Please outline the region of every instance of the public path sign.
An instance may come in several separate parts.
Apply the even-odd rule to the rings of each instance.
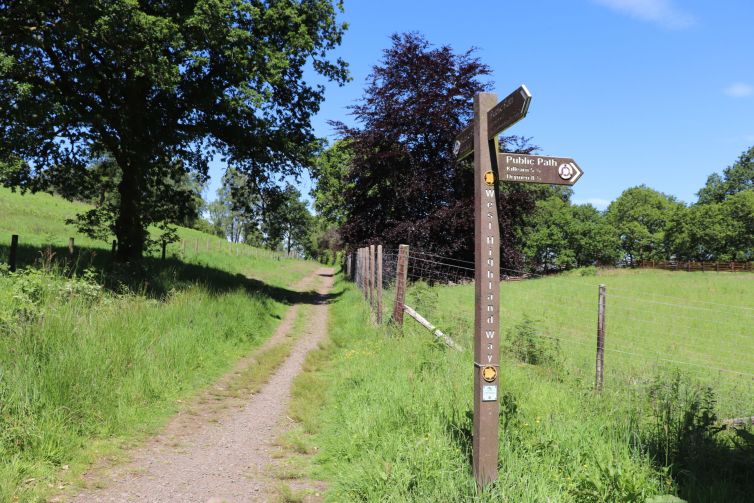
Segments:
[[[501,181],[506,182],[553,184],[572,186],[582,176],[583,172],[573,159],[567,158],[553,157],[507,153],[498,153],[499,176]]]
[[[474,393],[473,440],[473,472],[479,488],[483,487],[497,478],[499,411],[500,325],[500,240],[496,183],[499,181],[572,185],[582,176],[583,172],[573,159],[498,153],[497,135],[526,116],[532,96],[523,84],[499,103],[494,93],[479,93],[474,98],[474,117],[472,122],[456,136],[452,150],[457,161],[474,153],[475,271]]]

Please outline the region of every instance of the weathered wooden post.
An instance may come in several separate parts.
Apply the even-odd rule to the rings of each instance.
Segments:
[[[375,293],[375,245],[370,245],[368,249],[369,257],[369,300],[370,308],[374,309]]]
[[[114,258],[116,254],[117,250],[117,240],[113,240],[112,243],[111,252],[111,256]]]
[[[606,296],[606,285],[600,284],[598,292],[598,310],[597,333],[596,365],[595,388],[598,391],[602,391],[603,387],[604,357],[605,320]]]
[[[382,308],[383,280],[383,250],[382,245],[377,245],[376,284],[376,311],[377,313],[376,320],[378,324],[382,324]]]
[[[365,299],[368,301],[369,297],[369,251],[368,247],[363,247],[363,252],[364,274],[362,284],[363,286]]]
[[[68,246],[68,257],[71,261],[73,258],[75,248],[74,243],[74,239],[73,237],[69,237]]]
[[[362,282],[361,280],[362,289],[365,299],[368,298],[368,256],[367,251],[369,250],[365,247],[362,247],[362,255],[361,259],[362,263]]]
[[[453,153],[458,161],[474,153],[475,269],[474,395],[473,438],[473,471],[478,487],[482,488],[497,478],[498,429],[499,419],[499,295],[500,247],[497,208],[497,181],[505,182],[572,185],[584,174],[573,159],[498,152],[497,135],[526,116],[532,96],[524,85],[520,87],[497,104],[496,94],[480,93],[474,97],[474,121],[457,135],[453,147]]]
[[[166,253],[167,241],[164,239],[163,238],[161,245],[161,259],[164,260],[166,259]]]
[[[400,326],[403,326],[404,309],[408,267],[409,245],[400,245],[398,253],[396,269],[395,301],[392,318],[393,322]]]
[[[11,236],[11,241],[9,253],[9,269],[11,272],[15,272],[17,267],[17,252],[19,236],[15,234]]]
[[[498,396],[500,304],[499,263],[500,250],[496,190],[496,141],[490,141],[488,126],[488,112],[497,104],[497,96],[493,93],[479,93],[474,100],[474,131],[475,255],[475,308],[474,367],[473,470],[478,486],[483,487],[497,479],[499,407]]]
[[[359,287],[363,293],[364,270],[363,255],[363,247],[358,249],[357,265],[358,283]]]

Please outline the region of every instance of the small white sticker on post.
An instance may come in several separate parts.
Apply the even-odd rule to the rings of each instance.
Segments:
[[[482,401],[497,401],[497,385],[483,385],[482,390]]]

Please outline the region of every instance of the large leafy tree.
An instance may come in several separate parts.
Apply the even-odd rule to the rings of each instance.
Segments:
[[[705,185],[697,194],[700,204],[720,203],[729,197],[740,192],[748,190],[754,190],[754,147],[752,147],[741,154],[738,160],[732,165],[723,170],[722,176],[716,173],[709,176]]]
[[[537,269],[548,270],[599,264],[612,264],[617,260],[619,253],[619,241],[603,214],[591,205],[571,205],[568,199],[570,190],[537,202],[535,211],[528,221],[523,241],[525,254],[528,262]]]
[[[37,190],[63,184],[91,191],[92,165],[110,158],[118,168],[118,203],[108,215],[89,215],[108,225],[119,241],[119,259],[139,259],[148,240],[147,226],[174,218],[171,208],[184,206],[193,195],[179,189],[187,171],[206,177],[208,160],[217,154],[250,176],[255,183],[268,183],[274,174],[295,174],[318,147],[309,122],[323,98],[323,86],[307,84],[302,75],[307,67],[339,84],[347,78],[344,62],[328,60],[327,53],[340,42],[344,27],[335,21],[336,6],[329,0],[98,0],[57,2],[37,0],[0,1],[0,160],[15,168],[4,170],[4,184]]]
[[[620,241],[621,251],[632,266],[638,260],[658,259],[669,258],[669,250],[665,247],[666,239],[665,232],[672,214],[681,204],[674,198],[643,185],[625,190],[618,198],[609,205],[606,216]]]
[[[469,258],[473,256],[473,170],[469,162],[457,164],[451,152],[454,136],[471,120],[474,95],[491,87],[486,78],[491,70],[470,52],[456,53],[448,46],[433,46],[419,34],[392,35],[392,46],[385,50],[382,61],[372,69],[362,100],[350,110],[358,126],[334,123],[350,151],[341,209],[346,221],[342,228],[342,239],[351,246],[377,241],[392,246],[405,243],[447,256]],[[501,222],[504,263],[518,262],[519,256],[515,253],[513,225],[520,216],[533,209],[532,191],[511,188],[501,190]],[[509,148],[513,143],[504,141]]]

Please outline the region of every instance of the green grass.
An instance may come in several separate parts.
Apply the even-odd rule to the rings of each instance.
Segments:
[[[344,293],[331,309],[331,343],[312,355],[307,374],[296,380],[293,409],[307,443],[318,448],[310,476],[329,482],[328,501],[419,501],[423,502],[510,501],[651,501],[653,497],[676,494],[690,501],[747,501],[753,488],[748,475],[754,467],[754,442],[749,431],[713,433],[704,421],[704,413],[714,408],[704,387],[696,383],[697,374],[650,366],[624,367],[622,372],[641,371],[642,387],[609,380],[602,395],[592,391],[593,376],[564,342],[552,365],[528,365],[506,354],[501,369],[501,399],[499,480],[478,494],[470,469],[472,409],[471,353],[452,351],[408,318],[403,331],[371,325],[363,297],[351,284],[340,281],[336,287]],[[409,291],[409,298],[429,319],[468,346],[471,339],[473,292],[469,286],[425,288],[418,286]],[[675,291],[669,281],[689,279],[649,274],[612,274],[607,277],[565,277],[503,285],[506,299],[519,299],[518,308],[503,301],[506,310],[538,307],[530,297],[512,295],[533,288],[538,295],[551,284],[558,292],[588,291],[583,298],[596,303],[596,284],[621,282],[625,291],[652,283],[659,294]],[[691,299],[712,301],[700,291],[710,287],[728,292],[733,305],[744,305],[736,278],[718,277],[722,284],[703,284],[691,291],[698,278],[681,286]],[[617,338],[617,311],[609,309],[610,342]],[[503,323],[516,325],[509,314]],[[552,329],[568,325],[553,323]]]
[[[73,234],[62,222],[82,207],[45,195],[21,196],[2,189],[0,193],[0,255],[6,253],[11,233],[20,234],[23,254],[19,274],[0,273],[0,501],[41,501],[64,480],[70,482],[101,454],[113,454],[159,427],[189,397],[233,367],[234,362],[268,339],[291,301],[306,300],[306,294],[292,290],[291,285],[317,268],[315,263],[292,260],[281,261],[243,246],[244,254],[228,253],[227,242],[186,228],[178,232],[188,242],[185,255],[176,243],[166,261],[148,257],[139,268],[112,267],[107,259],[110,246]],[[26,268],[48,243],[60,248],[58,256],[43,268]],[[288,345],[272,348],[258,367],[270,370],[280,360]],[[78,249],[74,267],[60,258],[69,236],[75,236]],[[257,382],[261,377],[256,370],[244,380]],[[200,242],[198,253],[191,244],[194,238]]]
[[[679,367],[701,381],[715,386],[718,392],[720,414],[727,417],[754,415],[754,358],[749,357],[754,351],[754,275],[749,273],[694,273],[642,270],[637,271],[605,270],[594,276],[581,276],[577,273],[519,282],[504,282],[501,289],[501,312],[503,333],[508,332],[526,317],[531,319],[541,340],[557,341],[572,374],[586,381],[594,380],[598,284],[606,284],[605,386],[615,388],[647,384],[646,377],[665,367]],[[420,312],[466,346],[471,347],[474,295],[473,284],[432,289],[434,295],[425,300]],[[415,288],[409,291],[407,303],[417,302]]]

